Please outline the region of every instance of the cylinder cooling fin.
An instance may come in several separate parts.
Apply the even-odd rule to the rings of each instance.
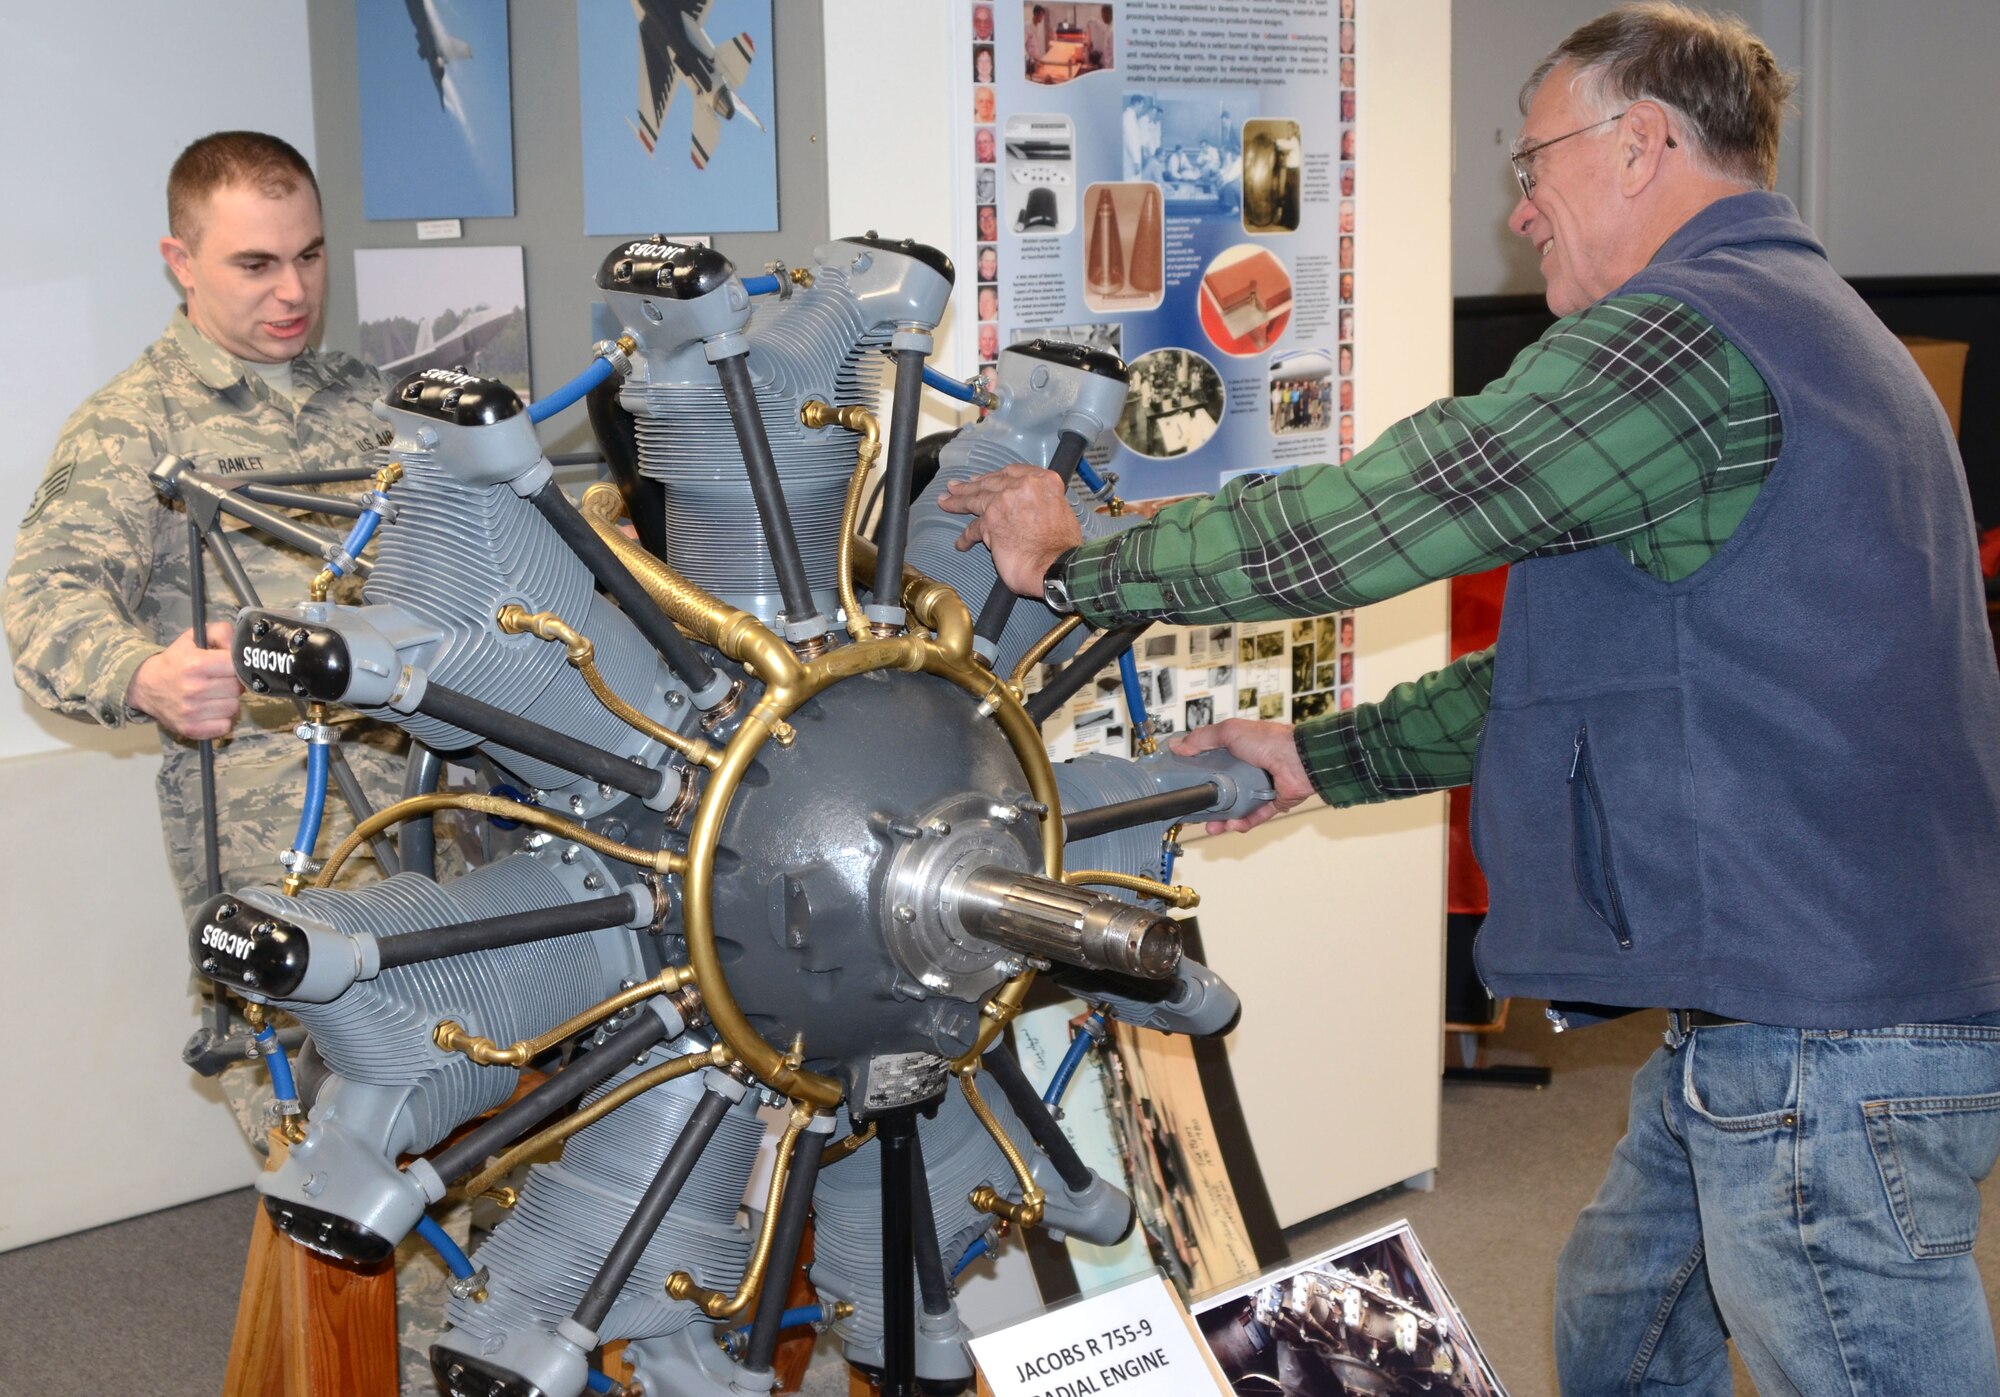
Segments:
[[[569,398],[588,396],[622,478],[573,500],[557,484],[533,429],[544,412],[495,381],[437,370],[408,376],[380,403],[379,526],[362,604],[274,597],[239,618],[233,660],[247,685],[307,705],[309,739],[332,741],[324,716],[345,707],[397,725],[480,780],[421,792],[375,815],[334,849],[299,849],[283,886],[240,888],[204,904],[188,930],[192,964],[232,993],[294,1017],[329,1070],[282,1163],[258,1182],[273,1221],[299,1245],[357,1262],[386,1256],[452,1190],[494,1194],[506,1204],[431,1354],[441,1392],[577,1397],[599,1344],[622,1339],[645,1391],[721,1396],[758,1387],[810,1198],[819,1238],[810,1277],[835,1342],[888,1390],[962,1390],[973,1372],[944,1274],[1000,1222],[1111,1242],[1132,1226],[1131,1202],[1069,1151],[1000,1038],[1039,973],[1086,985],[1099,1008],[1172,1032],[1218,1032],[1235,1016],[1227,985],[1184,954],[1178,917],[1195,895],[1164,880],[1161,847],[1176,819],[1243,815],[1270,797],[1268,776],[1220,758],[1052,761],[1011,672],[1060,620],[1031,599],[974,633],[996,583],[989,556],[951,546],[963,523],[937,507],[944,488],[1015,461],[1066,470],[1118,420],[1126,381],[1116,358],[1061,342],[1009,347],[984,415],[942,439],[915,443],[913,395],[955,277],[941,251],[872,232],[829,242],[746,282],[724,250],[639,238],[607,254],[597,284],[622,333]],[[367,838],[443,812],[480,829],[483,863],[444,882],[412,872],[350,887],[342,872]],[[870,525],[864,505],[885,456],[911,498]],[[1086,537],[1126,523],[1074,483],[1069,498]],[[1079,632],[1045,657],[1058,664],[1090,637]],[[527,1067],[546,1078],[509,1105]]]

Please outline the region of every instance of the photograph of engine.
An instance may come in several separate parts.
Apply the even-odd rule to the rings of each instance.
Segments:
[[[1504,1397],[1504,1391],[1407,1224],[1399,1224],[1376,1238],[1310,1261],[1203,1308],[1197,1322],[1233,1392],[1288,1397],[1413,1397],[1417,1394],[1454,1394],[1458,1397]]]
[[[887,1392],[955,1390],[973,1377],[949,1279],[1002,1221],[1111,1243],[1131,1226],[1131,1202],[1082,1164],[1001,1036],[1039,971],[1072,978],[1131,1023],[1202,1035],[1228,1028],[1236,997],[1182,951],[1173,911],[1195,896],[1160,880],[1164,832],[1177,820],[1241,815],[1270,797],[1266,774],[1215,755],[1050,763],[1038,723],[1063,700],[1061,677],[1024,701],[1020,676],[1052,659],[1090,679],[1134,634],[1091,635],[998,586],[988,554],[953,547],[961,525],[934,503],[948,482],[1021,460],[1062,472],[1087,537],[1121,525],[1073,474],[1125,405],[1124,366],[1101,350],[1033,340],[1002,352],[996,392],[978,395],[924,364],[954,283],[951,262],[934,248],[867,235],[823,244],[804,266],[744,278],[721,252],[654,239],[622,245],[605,259],[597,284],[624,331],[571,386],[529,405],[501,382],[431,369],[403,379],[376,410],[393,432],[345,562],[374,542],[361,605],[312,596],[243,611],[234,656],[248,687],[399,724],[417,743],[409,795],[322,852],[306,820],[284,883],[215,897],[189,927],[193,963],[221,987],[302,1024],[330,1072],[310,1104],[287,1100],[287,1157],[258,1181],[269,1217],[292,1242],[349,1262],[383,1258],[446,1197],[497,1193],[508,1215],[467,1258],[432,1365],[443,1392],[568,1397],[605,1382],[590,1366],[599,1345],[619,1338],[645,1392],[765,1392],[809,1204],[816,1211],[812,1314]],[[556,483],[533,424],[584,398],[612,476],[573,501]],[[485,819],[489,862],[446,882],[429,875],[426,826],[441,811]],[[925,385],[989,409],[974,426],[917,441]],[[789,1112],[767,1194],[739,1221],[767,1106]],[[404,870],[373,884],[333,886],[359,847],[394,831]],[[309,806],[324,799],[328,723],[307,721]],[[486,790],[438,789],[439,753],[480,773]]]

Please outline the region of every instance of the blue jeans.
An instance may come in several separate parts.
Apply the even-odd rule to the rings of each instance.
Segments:
[[[1562,1391],[1572,1397],[1650,1393],[1729,1394],[1732,1378],[1724,1340],[1732,1336],[1763,1397],[1781,1394],[2000,1394],[2000,1372],[1984,1289],[1971,1252],[1981,1211],[1978,1186],[2000,1153],[2000,1012],[1956,1023],[1867,1030],[1796,1030],[1745,1024],[1691,1029],[1681,1045],[1656,1051],[1634,1078],[1628,1129],[1597,1196],[1581,1216],[1557,1264],[1555,1341]]]

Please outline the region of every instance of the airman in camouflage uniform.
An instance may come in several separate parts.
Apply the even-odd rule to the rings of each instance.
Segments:
[[[6,589],[5,618],[17,683],[43,706],[111,728],[152,720],[127,699],[137,669],[192,627],[186,517],[156,494],[147,474],[163,453],[176,452],[202,474],[327,469],[367,463],[382,426],[368,411],[383,390],[379,374],[344,355],[306,350],[292,361],[293,395],[277,392],[252,368],[212,344],[177,310],[164,336],[70,417],[22,526]],[[296,832],[306,747],[293,732],[301,718],[292,701],[245,694],[233,728],[216,745],[219,833],[225,884],[275,883],[284,874],[276,859]],[[164,754],[158,785],[172,873],[188,910],[204,897],[197,744],[160,725]],[[260,596],[269,603],[299,601],[322,564],[247,527],[231,526],[227,537]],[[370,723],[341,722],[342,750],[371,798],[393,799],[400,789],[402,762],[398,735]],[[228,626],[239,604],[210,569],[207,621]],[[330,801],[322,848],[341,837],[335,815],[352,827],[338,798]],[[301,522],[344,533],[345,520],[322,514]]]
[[[278,881],[299,819],[306,759],[294,703],[244,694],[228,667],[227,631],[239,602],[224,586],[209,586],[205,619],[216,653],[194,650],[186,515],[157,495],[148,473],[164,453],[178,453],[198,472],[224,476],[366,465],[384,430],[368,409],[385,388],[377,371],[349,357],[308,347],[324,301],[324,251],[317,191],[302,159],[284,143],[250,133],[226,133],[191,145],[169,180],[171,236],[160,247],[189,297],[160,338],[68,420],[20,530],[4,598],[5,626],[19,686],[45,707],[111,728],[157,719],[164,753],[157,788],[170,861],[185,920],[205,894],[197,737],[214,736],[220,869],[225,888]],[[432,1256],[399,1256],[398,1281],[405,1392],[433,1392],[425,1350],[442,1323],[447,1276]],[[234,550],[263,602],[300,601],[321,562],[225,519]],[[369,800],[380,807],[401,793],[402,735],[372,722],[343,721],[340,746]],[[261,1065],[226,1070],[222,1083],[248,1139],[264,1145],[271,1091]],[[330,797],[318,846],[322,855],[353,827],[351,812]],[[300,521],[340,535],[348,520],[309,514]],[[466,1222],[446,1223],[463,1243]]]

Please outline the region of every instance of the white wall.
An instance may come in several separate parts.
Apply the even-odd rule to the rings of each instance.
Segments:
[[[86,4],[9,6],[0,76],[0,148],[4,149],[10,215],[0,222],[0,522],[0,569],[13,557],[13,525],[39,481],[62,421],[80,401],[128,363],[163,328],[179,297],[154,248],[165,228],[165,177],[174,157],[191,140],[210,131],[243,127],[267,130],[314,154],[304,0],[93,0]],[[0,705],[0,757],[59,748],[71,740],[75,725],[43,716],[8,686]]]
[[[0,705],[0,930],[10,949],[9,972],[0,978],[0,1019],[20,1060],[0,1081],[0,1118],[10,1147],[0,1151],[0,1250],[242,1185],[256,1169],[218,1098],[180,1065],[177,1050],[197,1025],[186,982],[185,942],[165,864],[151,786],[158,748],[151,730],[125,736],[42,714],[6,684]],[[177,300],[153,245],[165,228],[164,178],[174,156],[191,140],[212,130],[251,126],[284,136],[311,157],[313,136],[304,0],[93,0],[93,4],[10,6],[0,67],[0,149],[8,187],[8,216],[0,221],[0,568],[12,557],[13,530],[67,414],[161,331]],[[89,1120],[106,1124],[116,1138],[88,1141],[74,1131]]]
[[[1521,85],[1537,63],[1563,36],[1611,7],[1610,0],[1456,0],[1450,18],[1452,145],[1451,285],[1454,296],[1538,292],[1543,288],[1533,249],[1505,227],[1505,218],[1520,194],[1506,155],[1521,126],[1517,98]]]
[[[1999,273],[2000,108],[1991,75],[2000,58],[2000,5],[1991,0],[1921,0],[1900,5],[1871,0],[1741,0],[1716,6],[1742,15],[1802,81],[1781,159],[1778,189],[1800,202],[1826,243],[1836,269],[1848,276]],[[1502,223],[1518,193],[1504,156],[1520,125],[1515,95],[1537,60],[1576,26],[1611,8],[1610,0],[1459,0],[1452,12],[1454,139],[1453,292],[1461,296],[1541,291],[1534,256]],[[1823,23],[1827,68],[1820,72],[1806,36]],[[1818,154],[1820,183],[1802,180],[1803,166]]]
[[[1827,6],[1831,53],[1831,119],[1827,136],[1827,217],[1821,229],[1835,266],[1847,276],[2000,273],[2000,100],[1993,72],[2000,60],[2000,5],[1991,0],[1931,0],[1899,5],[1857,0],[1814,0]]]

